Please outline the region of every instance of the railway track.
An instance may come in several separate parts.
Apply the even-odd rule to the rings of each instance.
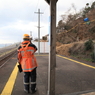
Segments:
[[[7,62],[7,60],[8,62],[10,58],[17,53],[17,50],[15,49],[11,50],[10,50],[6,52],[1,54],[0,57],[0,68],[2,68]]]

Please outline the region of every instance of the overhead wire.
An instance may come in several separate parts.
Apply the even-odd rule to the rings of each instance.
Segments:
[[[45,2],[46,5],[45,6],[42,11],[42,12],[45,14],[41,15],[42,22],[43,21],[45,20],[44,16],[48,13],[46,13],[47,11],[45,10],[47,10],[49,5]]]
[[[39,2],[41,0],[37,0],[39,1],[36,3],[37,4],[34,11],[33,10],[33,15],[34,13],[33,18],[34,20],[35,14],[34,12],[36,12],[37,8],[39,4]]]
[[[36,8],[37,10],[37,8],[41,10],[40,11],[44,14],[41,14],[41,18],[40,18],[42,22],[44,18],[45,19],[43,16],[44,16],[46,11],[48,7],[47,8],[48,4],[46,4],[46,3],[45,1],[46,6],[45,4],[45,8],[41,8],[41,0],[39,0],[38,4]]]
[[[42,5],[42,3],[41,0],[39,2],[38,6],[37,6],[40,9],[40,12],[43,14],[40,14],[40,22],[42,23],[40,24],[41,25],[42,31],[46,27],[44,26],[44,21],[46,21],[46,18],[45,15],[48,16],[46,15],[46,11],[48,9],[48,4],[45,1],[43,2],[44,3],[44,5]],[[43,33],[43,31],[41,33]],[[44,6],[42,7],[42,6]]]
[[[32,22],[36,22],[34,18],[35,17],[35,13],[39,4],[39,0],[36,0],[37,4],[36,2],[34,10],[32,13]],[[32,31],[32,37],[34,33]],[[34,27],[36,26],[35,24]]]
[[[37,7],[36,5],[36,9],[35,12],[37,10],[40,0],[38,0]]]

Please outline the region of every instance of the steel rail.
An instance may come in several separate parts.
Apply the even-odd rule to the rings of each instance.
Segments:
[[[10,52],[5,55],[1,57],[0,58],[0,68],[1,68],[8,62],[10,58],[16,54],[18,52],[15,50],[11,52]]]

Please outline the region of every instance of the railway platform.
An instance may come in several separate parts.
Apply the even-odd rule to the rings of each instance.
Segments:
[[[0,76],[0,95],[27,95],[27,94],[27,93],[24,92],[23,79],[23,72],[20,73],[18,70],[17,65],[18,65],[17,62],[17,54],[16,54],[14,55],[13,56],[13,57],[7,61],[5,65],[1,68],[0,69],[0,73],[1,71]],[[39,70],[38,68],[37,70],[37,92],[33,95],[46,95],[46,91],[45,87],[43,83],[43,81],[41,77],[39,72],[42,72],[44,71],[41,71],[42,70],[44,69],[40,69],[40,71]],[[31,95],[31,93],[29,93],[28,95]]]
[[[68,62],[66,58],[64,61],[65,64],[63,64],[63,59],[57,56],[56,59],[57,59],[56,76],[56,82],[55,91],[56,95],[95,95],[95,79],[95,73],[89,75],[89,77],[86,77],[86,72],[92,72],[92,71],[94,72],[95,70],[86,66],[81,66],[80,64],[76,64],[74,63],[75,66],[70,65],[70,63],[68,66],[69,60]],[[25,93],[23,89],[24,89],[23,82],[23,71],[22,73],[18,72],[17,63],[17,54],[14,54],[6,63],[1,69],[0,67],[0,95],[32,95],[30,92],[30,94]],[[37,91],[34,95],[47,95],[47,84],[48,64],[48,54],[40,54],[42,55],[35,54],[35,55],[37,59],[38,64],[37,73]],[[79,66],[81,69],[81,71],[79,71],[78,70]],[[78,73],[77,75],[74,71],[77,71]],[[75,75],[77,77],[73,78],[75,77],[71,77]],[[92,78],[92,80],[87,78]],[[81,82],[79,81],[82,81],[82,84],[80,84]],[[80,75],[79,72],[80,72],[82,73]],[[95,66],[94,64],[93,67]],[[70,74],[73,73],[72,75]],[[73,64],[72,62],[71,64]],[[70,71],[71,69],[72,71]],[[80,77],[81,75],[81,79]],[[87,70],[88,68],[88,71]],[[85,71],[82,71],[83,70]],[[81,87],[82,86],[84,87]]]

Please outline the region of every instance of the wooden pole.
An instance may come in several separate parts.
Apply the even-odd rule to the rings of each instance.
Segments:
[[[56,0],[50,0],[50,46],[49,59],[48,74],[48,95],[55,95],[55,72],[56,58]]]

